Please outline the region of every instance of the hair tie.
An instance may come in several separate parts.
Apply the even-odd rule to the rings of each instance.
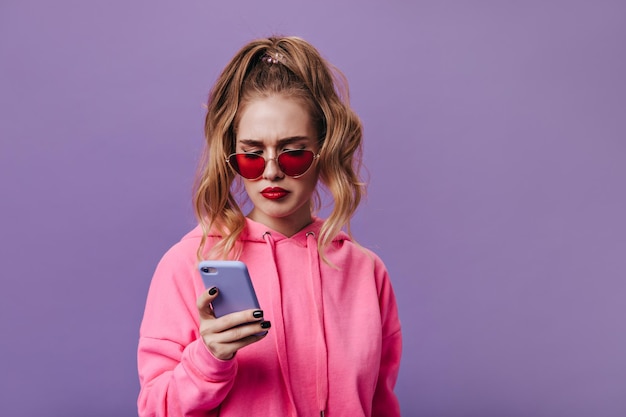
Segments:
[[[283,55],[277,52],[270,55],[269,53],[265,53],[261,58],[261,62],[262,61],[269,64],[275,64],[282,63],[283,57]]]

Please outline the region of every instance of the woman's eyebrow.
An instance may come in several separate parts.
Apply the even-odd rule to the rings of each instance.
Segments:
[[[290,144],[309,140],[309,137],[305,136],[295,136],[281,139],[277,141],[277,145],[281,145],[282,146]],[[248,139],[241,139],[237,141],[243,145],[254,146],[263,146],[266,144],[262,140]]]

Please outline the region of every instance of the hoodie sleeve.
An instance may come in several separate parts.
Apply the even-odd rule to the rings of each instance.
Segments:
[[[372,417],[400,417],[400,412],[399,403],[395,394],[394,389],[398,375],[401,357],[402,343],[402,338],[399,318],[395,296],[391,285],[387,271],[383,268],[382,280],[380,281],[379,298],[383,330],[382,335],[382,343],[381,360],[379,374],[373,400]]]
[[[195,264],[194,260],[178,257],[176,247],[166,254],[159,264],[153,277],[148,294],[143,320],[141,325],[137,359],[141,389],[138,400],[139,417],[149,416],[153,417],[206,416],[208,411],[217,408],[231,389],[237,370],[237,359],[223,361],[215,358],[205,346],[199,334],[199,322],[196,304],[197,297],[204,288],[200,280],[195,278]]]

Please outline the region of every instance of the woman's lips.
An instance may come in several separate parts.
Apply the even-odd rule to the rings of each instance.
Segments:
[[[273,200],[283,198],[290,192],[279,187],[268,187],[261,191],[261,193],[265,198]]]

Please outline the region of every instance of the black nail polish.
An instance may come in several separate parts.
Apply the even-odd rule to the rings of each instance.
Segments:
[[[271,322],[269,321],[264,321],[260,323],[261,327],[261,328],[265,329],[269,329],[271,326]]]
[[[253,312],[253,317],[256,318],[262,318],[263,316],[263,311],[261,310],[257,310]]]
[[[209,295],[215,295],[217,292],[218,291],[216,287],[213,287],[208,291]]]

